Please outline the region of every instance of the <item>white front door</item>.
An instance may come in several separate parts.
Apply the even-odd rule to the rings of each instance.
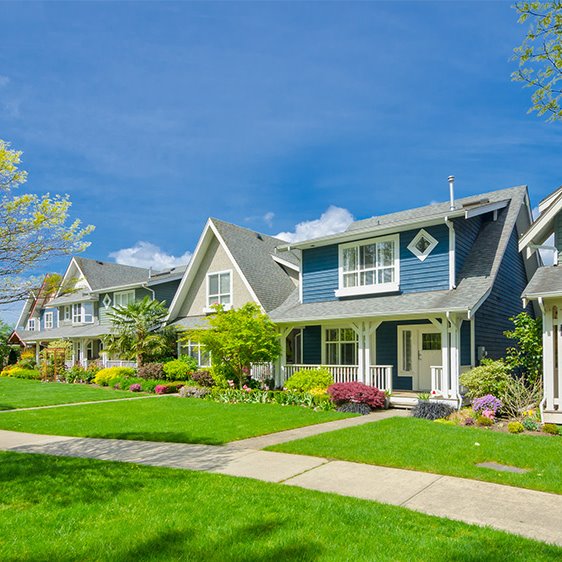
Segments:
[[[411,377],[413,390],[429,392],[431,388],[431,367],[442,365],[441,333],[431,325],[398,326],[398,376]]]
[[[429,392],[431,389],[431,366],[436,366],[441,365],[442,361],[441,334],[433,328],[423,329],[423,328],[418,331],[418,357],[417,390]]]

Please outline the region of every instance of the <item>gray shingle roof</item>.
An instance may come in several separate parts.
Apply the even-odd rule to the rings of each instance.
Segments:
[[[483,300],[492,287],[527,193],[526,186],[486,194],[491,202],[509,199],[509,205],[498,213],[498,221],[489,221],[483,226],[459,275],[459,283],[455,289],[443,291],[432,291],[314,303],[302,304],[298,303],[298,291],[294,291],[288,299],[281,306],[270,313],[271,318],[277,322],[315,321],[325,319],[386,316],[450,311],[471,310]],[[476,198],[466,198],[471,201]]]
[[[149,270],[148,269],[95,260],[79,257],[75,257],[76,262],[85,276],[93,291],[120,286],[124,286],[148,281]]]
[[[184,330],[193,329],[198,329],[205,328],[207,324],[205,315],[201,315],[197,316],[192,316],[179,318],[168,325],[173,326],[180,328]]]
[[[212,221],[263,307],[268,312],[281,305],[288,297],[294,289],[294,285],[290,278],[280,265],[271,257],[276,254],[276,248],[284,242],[279,239],[247,229],[213,218]],[[280,253],[279,258],[297,265],[300,261],[300,253],[296,251]]]
[[[71,293],[62,295],[48,302],[44,306],[44,308],[47,308],[65,305],[81,302],[89,300],[97,300],[98,296],[94,296],[88,291],[77,291]]]
[[[525,289],[522,296],[525,298],[532,299],[537,298],[540,296],[553,296],[562,295],[562,266],[549,266],[547,267],[542,267],[538,269]]]

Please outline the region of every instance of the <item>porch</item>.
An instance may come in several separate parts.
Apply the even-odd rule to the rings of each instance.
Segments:
[[[342,320],[315,324],[282,326],[282,353],[276,382],[280,385],[297,371],[322,367],[328,369],[336,382],[359,382],[376,387],[391,395],[391,403],[404,405],[415,404],[420,393],[429,393],[434,397],[458,405],[461,401],[459,377],[462,370],[468,369],[475,363],[473,323],[464,316],[451,314],[442,316],[393,319],[374,319],[346,322]]]

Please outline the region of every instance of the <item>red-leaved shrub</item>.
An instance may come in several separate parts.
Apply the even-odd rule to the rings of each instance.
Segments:
[[[384,408],[385,402],[385,396],[383,392],[376,388],[357,382],[349,382],[345,383],[335,383],[328,387],[327,391],[331,399],[337,406],[349,402],[365,404],[374,409],[380,408]]]
[[[167,384],[160,384],[156,385],[154,389],[155,393],[160,395],[163,394],[170,394],[177,393],[183,385],[182,383],[169,383]]]

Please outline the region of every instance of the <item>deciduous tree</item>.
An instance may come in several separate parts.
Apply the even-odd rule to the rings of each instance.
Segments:
[[[38,280],[26,276],[43,263],[57,256],[77,253],[82,251],[90,244],[83,239],[93,230],[92,226],[82,227],[79,220],[70,221],[69,215],[71,204],[68,195],[60,195],[14,194],[15,190],[27,180],[27,173],[19,168],[22,152],[11,149],[7,142],[0,140],[0,304],[18,301],[27,296],[30,290],[39,286]]]

